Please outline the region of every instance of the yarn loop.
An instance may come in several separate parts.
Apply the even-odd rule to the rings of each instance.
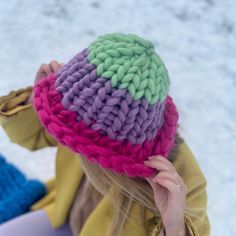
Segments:
[[[168,73],[163,62],[154,50],[154,46],[152,43],[133,34],[123,35],[125,34],[107,34],[109,35],[101,36],[88,47],[89,52],[88,57],[89,62],[97,66],[97,70],[96,71],[97,75],[112,80],[112,87],[127,89],[135,100],[140,99],[143,95],[151,105],[158,101],[163,102],[167,95],[170,83]]]

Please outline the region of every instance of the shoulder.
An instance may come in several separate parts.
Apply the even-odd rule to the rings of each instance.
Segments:
[[[191,184],[196,181],[200,183],[206,184],[206,179],[193,153],[186,142],[185,141],[181,143],[179,147],[179,151],[176,157],[173,161],[172,163],[175,167],[178,173],[182,178],[184,181],[186,185]]]

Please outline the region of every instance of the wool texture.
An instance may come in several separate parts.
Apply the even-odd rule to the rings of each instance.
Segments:
[[[43,197],[46,193],[46,189],[43,183],[37,180],[28,180],[21,171],[11,164],[5,161],[4,157],[0,153],[0,174],[1,172],[0,179],[0,224],[5,222],[11,219],[27,212],[30,210],[31,205]]]
[[[87,48],[77,54],[55,74],[50,74],[34,86],[34,106],[44,127],[61,143],[71,148],[74,152],[82,154],[91,161],[116,172],[130,176],[147,177],[154,173],[155,169],[145,166],[144,161],[151,155],[160,155],[167,157],[173,145],[179,116],[175,105],[172,99],[168,94],[170,82],[168,73],[162,61],[155,51],[152,43],[134,34],[119,34],[115,33],[101,36]]]

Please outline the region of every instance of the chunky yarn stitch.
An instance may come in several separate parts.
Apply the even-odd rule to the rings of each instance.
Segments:
[[[165,104],[158,101],[154,104],[149,104],[145,97],[135,100],[127,89],[117,89],[112,87],[112,82],[102,77],[98,77],[96,66],[88,63],[88,51],[84,49],[84,51],[75,56],[73,60],[66,65],[68,66],[60,71],[59,70],[57,82],[56,80],[57,91],[63,93],[62,103],[65,108],[71,111],[76,111],[78,114],[77,119],[78,121],[82,120],[94,130],[100,130],[101,135],[107,133],[112,140],[123,140],[127,139],[133,144],[143,143],[145,139],[150,140],[154,138],[157,132],[161,127],[163,123],[163,112]]]
[[[133,34],[129,34],[127,35],[114,33],[101,36],[89,46],[89,54],[88,58],[90,63],[97,66],[97,74],[100,76],[111,79],[113,87],[126,88],[135,100],[140,99],[143,95],[149,103],[153,104],[157,101],[163,102],[167,95],[169,88],[169,79],[168,74],[163,62],[154,50],[154,46],[151,42]]]
[[[3,156],[0,153],[0,174],[1,172],[0,179],[0,224],[5,222],[15,217],[25,213],[29,211],[31,206],[34,203],[44,196],[46,192],[45,186],[40,182],[36,180],[27,180],[25,176],[15,167],[11,164],[6,162]]]
[[[59,70],[57,74],[48,76],[37,83],[34,89],[34,106],[44,127],[61,143],[103,167],[130,176],[149,176],[156,171],[142,163],[151,155],[162,155],[167,157],[173,146],[178,118],[178,113],[171,97],[167,95],[169,88],[169,79],[167,71],[163,63],[155,51],[152,43],[135,35],[109,34],[100,37],[87,48],[81,51]]]

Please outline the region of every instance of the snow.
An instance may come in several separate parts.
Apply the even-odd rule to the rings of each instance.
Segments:
[[[235,15],[236,5],[235,0],[206,0],[190,1],[186,0],[170,1],[153,1],[137,0],[127,1],[123,0],[64,1],[9,0],[0,2],[0,69],[1,73],[0,84],[0,95],[4,95],[12,90],[32,85],[36,71],[41,63],[56,59],[62,62],[66,62],[78,52],[84,48],[99,35],[112,32],[135,33],[149,39],[155,43],[157,51],[164,61],[169,71],[172,83],[170,92],[175,100],[181,115],[180,123],[181,127],[181,132],[195,155],[207,179],[208,205],[208,211],[211,223],[211,234],[215,236],[219,235],[236,235],[236,230],[234,226],[236,219],[235,208],[236,210],[236,178],[234,174],[236,167],[235,157],[236,123],[236,112],[235,108],[236,100],[235,90],[236,86],[236,19]],[[33,153],[11,143],[1,128],[0,130],[0,151],[13,163],[23,170],[28,176],[46,180],[54,175],[55,149],[46,148]]]

